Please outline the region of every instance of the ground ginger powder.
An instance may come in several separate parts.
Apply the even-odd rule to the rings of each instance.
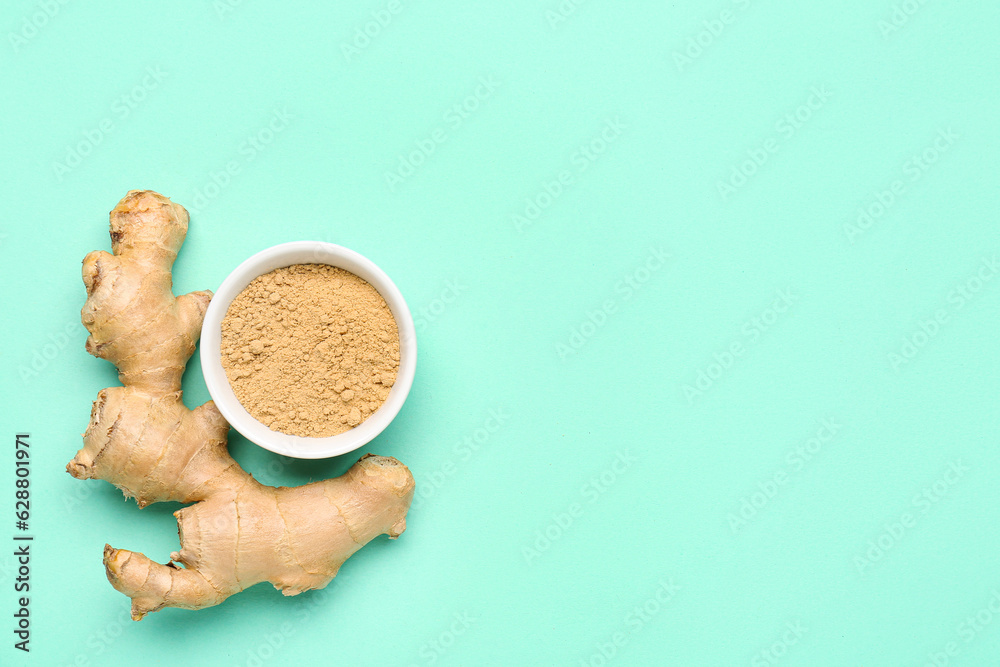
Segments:
[[[274,270],[255,279],[233,300],[221,325],[222,365],[237,398],[252,416],[275,431],[306,437],[326,437],[342,433],[366,420],[385,401],[397,376],[400,349],[397,325],[383,297],[367,282],[348,271],[323,264],[299,264]]]

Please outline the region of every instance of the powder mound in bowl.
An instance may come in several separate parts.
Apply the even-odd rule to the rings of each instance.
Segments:
[[[360,424],[382,405],[395,381],[399,365],[400,349],[397,325],[385,300],[370,284],[351,272],[324,264],[299,264],[274,270],[253,280],[232,302],[221,325],[222,365],[237,398],[250,415],[274,431],[305,437],[326,437],[340,434]]]

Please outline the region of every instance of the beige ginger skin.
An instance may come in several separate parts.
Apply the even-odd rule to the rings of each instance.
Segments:
[[[268,487],[257,482],[232,459],[227,450],[228,425],[211,401],[191,411],[182,404],[181,378],[188,359],[194,351],[211,291],[194,292],[174,298],[170,270],[188,229],[187,210],[152,191],[130,191],[109,215],[113,254],[96,250],[83,259],[83,279],[88,293],[81,319],[90,333],[85,347],[90,354],[114,363],[123,386],[103,389],[94,403],[83,446],[66,468],[77,479],[103,479],[115,485],[142,507],[160,501],[195,503],[176,512],[181,547],[165,566],[141,554],[104,545],[104,563],[110,584],[132,599],[133,620],[165,607],[196,609],[212,606],[256,583],[268,581],[287,596],[327,586],[347,558],[379,534],[397,538],[405,529],[405,517],[413,496],[414,481],[408,469],[394,458],[366,455],[340,477],[299,487]]]

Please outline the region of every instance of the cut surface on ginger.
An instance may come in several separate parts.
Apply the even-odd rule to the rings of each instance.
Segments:
[[[378,409],[388,396],[399,369],[400,349],[397,325],[385,300],[369,283],[349,271],[323,264],[299,264],[277,269],[256,278],[233,300],[221,325],[221,362],[235,395],[250,415],[274,431],[305,437],[326,437],[340,434],[360,424]]]
[[[123,386],[102,389],[93,405],[82,448],[66,468],[77,479],[102,479],[114,484],[141,506],[163,501],[194,503],[176,512],[181,547],[167,564],[156,563],[141,553],[104,546],[104,566],[112,586],[132,599],[131,616],[136,620],[165,607],[199,609],[219,604],[231,595],[266,580],[288,596],[326,586],[349,556],[380,534],[396,538],[406,529],[405,518],[413,496],[414,480],[407,467],[394,458],[365,455],[341,477],[292,488],[262,486],[229,456],[226,439],[229,426],[211,401],[191,411],[182,404],[181,377],[196,344],[211,292],[197,292],[174,298],[171,286],[171,267],[186,234],[189,216],[184,208],[151,191],[131,191],[111,213],[112,254],[99,251],[86,255],[82,275],[88,293],[81,317],[90,334],[85,348],[92,354],[116,364]]]

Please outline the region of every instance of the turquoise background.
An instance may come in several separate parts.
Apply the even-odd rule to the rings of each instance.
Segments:
[[[32,652],[15,651],[9,626],[1,625],[0,663],[14,665],[183,664],[244,665],[983,665],[1000,663],[1000,429],[994,414],[1000,386],[996,159],[1000,5],[980,2],[582,2],[365,2],[340,4],[191,0],[154,5],[15,0],[0,11],[4,127],[2,136],[3,446],[0,540],[9,541],[13,530],[13,435],[28,430],[32,444]],[[189,237],[175,267],[175,292],[214,288],[246,256],[276,243],[305,239],[337,242],[370,257],[395,280],[415,313],[420,351],[417,378],[401,415],[366,449],[402,459],[416,475],[420,495],[401,540],[378,539],[349,561],[332,587],[287,600],[265,583],[206,611],[161,611],[136,624],[127,620],[127,600],[107,584],[100,558],[105,541],[165,561],[177,545],[174,505],[139,509],[107,483],[75,481],[65,473],[99,389],[118,383],[113,368],[83,351],[81,258],[109,246],[106,214],[128,189],[155,188],[192,211]],[[234,434],[229,442],[235,459],[265,483],[293,485],[342,473],[358,456],[315,462],[282,460]],[[0,615],[10,623],[15,604],[13,558],[0,555]],[[208,399],[196,356],[184,379],[188,406]]]

